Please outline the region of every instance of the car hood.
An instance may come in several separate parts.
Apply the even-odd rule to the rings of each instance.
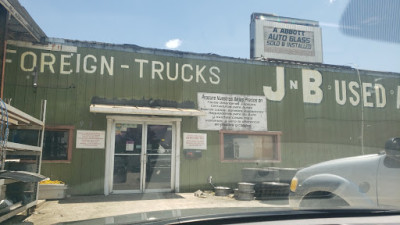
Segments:
[[[370,175],[376,174],[379,163],[384,154],[372,154],[370,155],[366,155],[344,158],[327,161],[323,162],[307,167],[303,169],[299,170],[296,176],[300,180],[313,175],[318,174],[331,174],[340,176],[344,178],[355,179],[365,180],[376,179]]]
[[[319,209],[295,210],[291,208],[279,208],[275,207],[271,208],[266,207],[242,208],[228,207],[230,208],[203,208],[179,209],[138,213],[87,220],[59,223],[67,225],[84,225],[136,224],[159,225],[164,224],[209,224],[235,224],[239,222],[247,223],[254,222],[271,222],[267,224],[275,224],[275,222],[284,220],[305,219],[325,218],[356,217],[359,221],[359,217],[368,216],[368,221],[371,221],[371,216],[388,216],[399,215],[400,211],[396,210],[368,209]]]
[[[200,218],[211,218],[220,217],[224,215],[230,215],[230,217],[236,216],[244,214],[255,213],[261,213],[266,211],[266,207],[253,207],[249,208],[235,207],[230,207],[228,208],[202,208],[180,209],[157,211],[146,212],[115,216],[92,219],[79,221],[75,221],[63,223],[59,224],[72,225],[79,225],[83,224],[87,225],[126,224],[160,224],[175,223],[180,221],[184,218],[189,221],[191,217],[193,220],[197,220]],[[273,208],[272,211],[283,210],[287,212],[288,208]]]

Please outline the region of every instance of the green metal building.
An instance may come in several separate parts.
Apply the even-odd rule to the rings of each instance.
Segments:
[[[143,48],[131,45],[121,45],[63,40],[55,40],[45,44],[35,44],[17,41],[8,41],[6,58],[4,98],[11,100],[11,104],[33,115],[39,114],[40,99],[48,99],[46,123],[48,132],[43,159],[42,173],[52,179],[59,179],[68,183],[72,195],[122,193],[149,191],[175,191],[184,192],[208,187],[207,177],[212,175],[218,184],[233,185],[241,180],[241,169],[247,167],[302,167],[329,159],[378,152],[388,138],[399,135],[400,108],[398,74],[359,70],[342,66],[279,61],[267,62],[193,53]]]
[[[7,12],[20,13],[29,19],[21,10],[14,11],[12,7],[3,10],[1,24],[6,32],[1,37],[6,47],[2,61],[4,61],[2,97],[12,105],[32,115],[40,115],[40,100],[47,99],[46,129],[43,156],[42,173],[54,180],[61,180],[68,184],[71,195],[154,192],[185,192],[211,188],[206,179],[212,175],[215,183],[232,187],[242,180],[242,168],[261,168],[265,167],[298,168],[330,159],[379,152],[388,138],[400,135],[400,91],[399,74],[395,73],[360,70],[345,66],[289,61],[263,61],[225,57],[212,54],[202,54],[145,48],[133,45],[118,45],[47,38],[34,22],[30,20],[31,28],[22,27],[23,22],[15,21],[14,27],[6,25]],[[30,141],[29,134],[16,132],[11,138],[15,141],[19,140]],[[25,29],[26,36],[14,35]]]

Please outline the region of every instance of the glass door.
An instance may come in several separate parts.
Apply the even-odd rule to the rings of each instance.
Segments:
[[[146,138],[147,142],[147,146],[145,166],[146,170],[145,179],[145,184],[144,188],[147,190],[152,189],[154,190],[171,189],[171,165],[173,144],[172,139],[172,125],[147,125],[147,136]]]
[[[160,192],[172,190],[172,162],[174,150],[173,129],[172,124],[158,124],[136,123],[115,123],[115,134],[113,172],[113,190],[115,193],[134,192]]]
[[[113,190],[141,190],[142,162],[142,153],[143,125],[141,124],[115,123],[115,136],[114,155],[113,186]]]

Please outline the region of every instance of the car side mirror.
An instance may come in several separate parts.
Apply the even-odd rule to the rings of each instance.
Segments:
[[[386,140],[385,147],[385,151],[388,156],[400,156],[400,138],[396,137],[398,138],[392,138],[387,141]]]

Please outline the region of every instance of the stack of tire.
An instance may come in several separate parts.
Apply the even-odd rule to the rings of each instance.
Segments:
[[[270,167],[266,168],[242,168],[242,182],[254,183],[255,197],[260,200],[286,200],[288,199],[290,183],[292,179],[297,171],[297,169],[289,168],[284,168]]]
[[[254,196],[255,192],[254,188],[255,184],[251,183],[244,182],[240,182],[239,184],[238,182],[238,189],[235,190],[235,198],[238,200],[247,201],[254,200]]]
[[[289,192],[289,184],[285,183],[275,182],[261,182],[260,194],[258,198],[260,200],[285,200],[288,198]]]

